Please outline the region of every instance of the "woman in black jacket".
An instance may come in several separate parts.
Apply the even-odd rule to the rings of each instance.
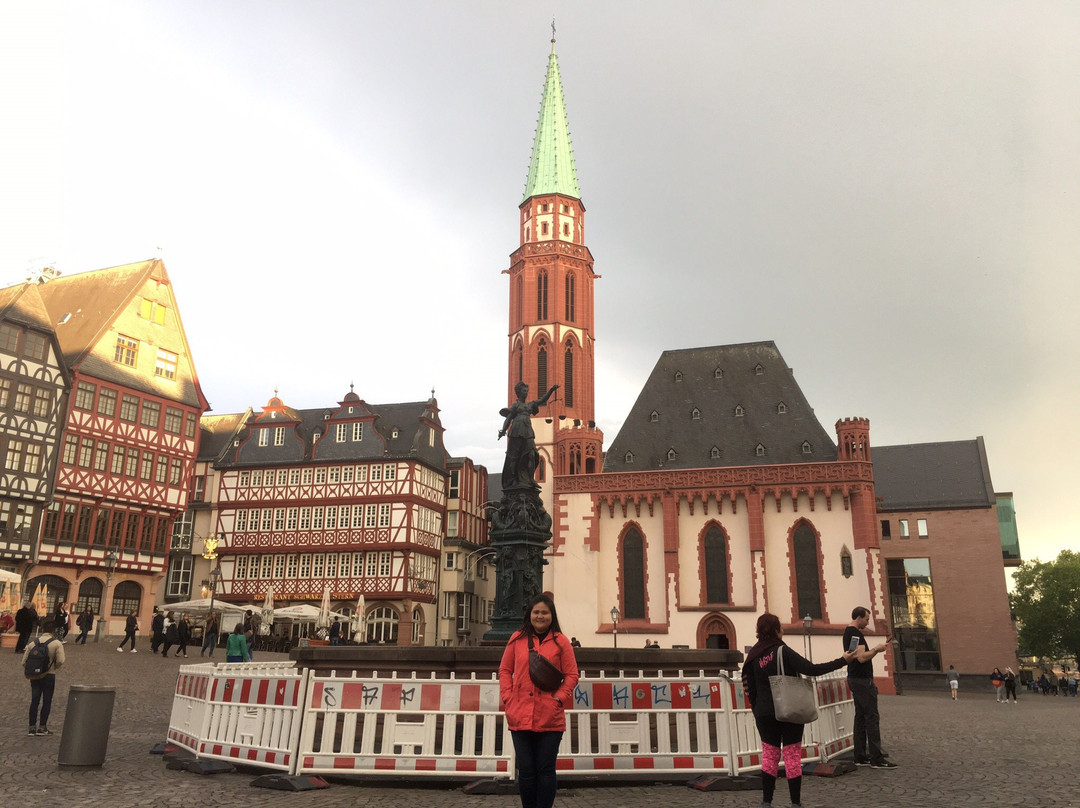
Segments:
[[[782,753],[792,806],[799,807],[801,798],[801,765],[803,725],[776,720],[775,716],[769,677],[779,673],[778,654],[783,653],[784,675],[798,675],[817,676],[840,669],[855,657],[855,653],[846,653],[841,657],[825,663],[812,664],[782,642],[783,630],[778,616],[765,612],[758,619],[756,629],[758,641],[748,654],[742,670],[743,686],[752,707],[758,732],[762,740],[762,806],[771,806]]]

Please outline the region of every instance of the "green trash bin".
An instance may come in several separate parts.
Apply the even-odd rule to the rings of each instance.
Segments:
[[[79,767],[100,766],[104,763],[110,729],[116,689],[112,686],[84,685],[71,685],[58,755],[58,765]]]

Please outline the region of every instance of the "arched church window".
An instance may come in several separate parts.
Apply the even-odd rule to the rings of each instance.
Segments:
[[[623,619],[645,619],[645,588],[644,549],[642,536],[636,529],[629,529],[623,540],[621,565],[622,573]]]
[[[846,546],[842,549],[840,558],[842,575],[846,578],[852,577],[853,573],[853,568],[852,555]]]
[[[541,321],[547,320],[548,316],[548,275],[546,271],[540,270],[537,276],[537,319]]]
[[[574,373],[572,343],[568,338],[565,345],[564,362],[564,373],[563,396],[565,404],[568,408],[574,406]]]
[[[568,322],[574,322],[576,309],[576,281],[573,273],[567,273],[565,280],[565,317]]]
[[[548,369],[546,344],[544,340],[541,340],[537,356],[537,368],[538,372],[537,391],[540,396],[548,389]]]
[[[813,529],[804,522],[796,528],[793,538],[793,545],[798,613],[800,617],[808,614],[812,617],[820,619],[822,615],[818,558],[818,540]]]
[[[714,524],[709,527],[704,538],[704,557],[706,602],[712,604],[725,603],[729,602],[727,563],[727,545],[726,538],[720,528]]]

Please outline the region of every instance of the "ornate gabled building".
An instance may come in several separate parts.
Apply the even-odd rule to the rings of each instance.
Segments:
[[[52,497],[62,427],[70,384],[69,374],[37,284],[31,283],[0,289],[0,567],[21,572],[33,558],[45,509]]]
[[[146,626],[165,570],[173,522],[186,508],[189,482],[197,450],[198,420],[208,406],[200,387],[169,276],[162,261],[152,260],[47,280],[37,288],[71,375],[72,390],[63,417],[63,439],[53,495],[41,527],[36,562],[29,572],[28,590],[38,583],[48,584],[50,609],[57,601],[75,601],[107,619],[107,633],[119,633],[126,615],[134,608]]]
[[[791,372],[772,342],[665,352],[605,457],[594,421],[594,272],[592,256],[585,244],[584,218],[553,41],[524,198],[520,206],[519,248],[510,256],[508,393],[520,379],[529,384],[536,399],[552,384],[561,384],[561,396],[533,418],[542,498],[553,520],[553,538],[543,584],[562,606],[562,628],[587,643],[608,645],[626,632],[667,645],[740,648],[753,644],[755,617],[767,609],[779,614],[789,634],[802,634],[809,615],[814,633],[840,636],[854,606],[869,606],[881,632],[886,611],[876,522],[868,420],[848,418],[837,423],[835,443],[815,418]],[[890,662],[877,668],[885,687]]]
[[[276,603],[319,602],[328,588],[335,610],[350,614],[364,595],[368,642],[427,646],[435,643],[437,579],[447,508],[448,464],[438,406],[434,395],[426,401],[383,405],[369,404],[350,390],[333,408],[297,410],[274,396],[261,411],[252,413],[224,451],[212,460],[216,479],[212,508],[217,515],[212,534],[222,536],[219,547],[222,581],[218,597],[235,602],[261,601],[272,584]],[[471,496],[486,496],[485,484],[468,488]],[[482,499],[465,510],[468,514],[482,513]]]

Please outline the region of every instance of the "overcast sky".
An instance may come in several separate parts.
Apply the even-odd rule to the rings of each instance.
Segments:
[[[662,350],[774,339],[827,430],[841,417],[869,417],[873,445],[985,438],[995,489],[1014,492],[1023,555],[1047,560],[1076,542],[1080,327],[1080,3],[1061,3],[383,2],[158,2],[0,5],[0,282],[10,283],[46,263],[68,274],[151,258],[162,247],[201,381],[216,414],[263,406],[277,388],[287,404],[302,408],[332,406],[350,387],[371,403],[425,400],[434,387],[452,452],[500,468],[499,408],[506,405],[507,277],[550,44],[552,13],[591,251],[596,259],[597,421],[611,441]]]

